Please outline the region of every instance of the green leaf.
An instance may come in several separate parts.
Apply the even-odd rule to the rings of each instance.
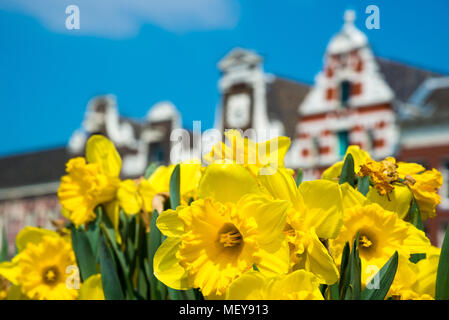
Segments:
[[[137,291],[139,295],[140,296],[144,299],[147,300],[148,298],[148,292],[149,288],[148,287],[148,282],[145,273],[143,269],[143,266],[137,270]]]
[[[6,261],[8,258],[8,244],[6,234],[5,226],[3,226],[2,231],[1,245],[0,256],[0,262]]]
[[[328,287],[330,297],[330,300],[338,300],[340,299],[339,284],[337,283],[334,284]]]
[[[368,285],[366,286],[361,295],[362,300],[384,300],[388,292],[396,274],[398,265],[398,255],[397,250],[393,255],[388,261],[379,271],[372,279],[378,278],[378,288],[368,288]]]
[[[118,274],[117,268],[111,251],[108,245],[107,245],[103,234],[101,234],[100,245],[99,249],[100,259],[101,275],[104,294],[106,300],[121,300],[125,299]]]
[[[171,176],[170,181],[170,205],[172,209],[176,209],[176,207],[180,205],[180,164],[176,165]]]
[[[81,280],[84,281],[91,276],[98,273],[96,265],[96,258],[92,250],[90,243],[86,234],[81,228],[75,228],[72,224],[72,230],[71,232],[73,249],[76,257],[77,264],[79,268],[80,272]]]
[[[369,176],[365,176],[363,177],[359,177],[357,178],[358,182],[357,186],[357,190],[365,196],[369,192],[370,182],[370,178]]]
[[[350,251],[350,247],[349,242],[346,242],[342,254],[340,272],[342,274],[344,274],[346,271],[349,259]]]
[[[196,295],[194,290],[193,289],[185,290],[177,290],[170,288],[168,288],[168,293],[170,297],[171,300],[196,300]]]
[[[118,261],[122,273],[119,273],[120,278],[123,282],[123,283],[126,288],[126,293],[129,298],[134,299],[134,291],[131,279],[133,275],[129,267],[129,264],[126,258],[124,253],[119,246],[117,242],[114,228],[107,215],[103,215],[103,222],[100,226],[104,235],[106,236],[109,241],[111,245],[112,251],[115,257]]]
[[[354,162],[352,155],[349,153],[345,158],[341,173],[340,175],[339,184],[343,184],[346,182],[350,184],[350,185],[354,187],[355,183]]]
[[[130,230],[129,226],[130,220],[129,222],[126,214],[121,208],[119,211],[119,231],[121,236],[122,242],[122,243],[126,244],[128,239]]]
[[[122,268],[127,276],[129,273],[129,271],[127,262],[123,253],[120,249],[118,243],[116,242],[116,238],[115,231],[107,216],[105,214],[103,220],[104,222],[101,226],[103,232],[107,237],[111,245],[113,250],[117,257]]]
[[[440,255],[437,274],[436,287],[436,297],[435,295],[436,300],[449,300],[449,224],[448,224],[445,235]]]
[[[426,259],[426,253],[414,253],[416,254],[411,254],[409,259],[412,263],[416,263],[415,264],[421,260]]]
[[[424,231],[424,225],[423,225],[420,211],[419,207],[418,207],[416,199],[413,199],[412,202],[409,212],[409,221],[417,228],[422,231]]]
[[[326,290],[326,289],[329,287],[325,284],[320,284],[319,289],[321,293],[323,296],[324,298]]]
[[[145,171],[144,176],[145,179],[148,179],[154,172],[157,168],[157,163],[154,162],[150,164]]]
[[[344,284],[344,294],[341,296],[346,300],[359,300],[361,292],[361,261],[359,255],[358,242],[359,244],[359,234],[358,232],[354,240],[352,250],[349,259],[347,270],[345,277]]]
[[[199,289],[193,289],[193,291],[195,295],[195,300],[204,300],[204,297]]]
[[[98,206],[95,210],[96,215],[96,219],[88,224],[85,229],[85,233],[89,241],[94,257],[96,257],[98,263],[98,250],[100,235],[100,223],[102,219],[103,210],[101,206]]]
[[[340,281],[338,287],[339,288],[338,295],[338,300],[339,298],[344,296],[344,292],[343,291],[347,268],[349,260],[350,251],[350,247],[349,242],[346,242],[342,254],[340,269]]]
[[[160,287],[164,285],[159,282],[157,278],[154,276],[153,263],[154,256],[157,250],[161,243],[161,231],[157,228],[156,221],[158,217],[158,211],[154,210],[150,220],[150,231],[147,235],[147,240],[148,260],[146,264],[147,271],[147,275],[149,279],[150,287],[150,296],[151,300],[156,300],[165,299],[166,291],[167,290],[163,290],[165,294],[163,296]]]
[[[302,169],[298,169],[297,173],[296,174],[295,181],[297,186],[299,186],[301,183],[303,179],[303,173]]]

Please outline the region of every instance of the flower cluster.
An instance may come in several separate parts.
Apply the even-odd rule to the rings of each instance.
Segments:
[[[86,156],[72,159],[66,165],[67,174],[62,177],[58,195],[68,223],[56,232],[28,226],[18,234],[16,241],[18,252],[11,260],[0,263],[0,297],[11,299],[299,299],[449,299],[448,275],[449,243],[441,249],[434,247],[424,233],[422,221],[435,216],[443,176],[436,170],[427,170],[419,164],[398,162],[392,157],[377,161],[357,146],[349,146],[344,159],[323,172],[321,179],[302,182],[299,174],[284,166],[283,160],[291,141],[283,136],[259,144],[243,136],[236,130],[226,131],[227,144],[219,143],[204,157],[205,167],[200,159],[169,166],[150,166],[143,177],[133,180],[120,178],[121,159],[112,142],[100,135],[91,136],[86,146]]]

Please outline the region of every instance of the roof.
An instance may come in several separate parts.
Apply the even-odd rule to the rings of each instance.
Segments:
[[[0,158],[0,188],[6,188],[45,183],[59,181],[65,172],[65,164],[72,155],[67,151],[66,147],[60,147],[58,148],[52,149],[29,153]]]
[[[435,77],[441,77],[442,75],[437,73],[390,60],[384,58],[376,57],[376,61],[384,78],[395,94],[396,99],[400,101],[407,101],[425,80]]]
[[[261,56],[260,56],[254,51],[241,48],[235,48],[230,51],[227,55],[218,62],[218,68],[222,71],[224,71],[235,66],[242,65],[240,64],[251,65],[249,64],[255,65],[259,64],[263,60]]]
[[[277,77],[275,77],[272,81],[267,84],[267,111],[269,120],[279,119],[283,124],[285,129],[285,134],[292,139],[295,135],[296,129],[296,125],[299,119],[298,111],[298,107],[302,102],[310,90],[311,88],[309,85],[302,83]]]
[[[410,128],[426,126],[431,125],[449,125],[449,87],[445,87],[431,91],[424,101],[422,105],[414,107],[415,114],[406,118],[401,119],[401,126],[404,128]]]

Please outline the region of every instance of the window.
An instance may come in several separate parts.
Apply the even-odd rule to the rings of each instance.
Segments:
[[[347,131],[341,131],[337,132],[338,143],[339,149],[339,156],[342,158],[344,156],[349,145],[349,131],[345,130]]]
[[[340,101],[342,105],[343,106],[347,106],[347,103],[350,97],[351,88],[351,84],[349,81],[345,80],[341,82],[340,91]]]
[[[366,131],[367,141],[367,145],[366,147],[367,151],[372,152],[374,148],[374,143],[375,139],[374,130],[372,129],[367,129]]]
[[[150,146],[149,154],[148,159],[148,163],[150,164],[154,162],[159,163],[159,164],[164,162],[165,158],[164,149],[161,143],[157,142],[155,143],[151,143]]]
[[[318,157],[319,157],[320,153],[320,143],[318,137],[313,137],[312,139],[312,143],[315,156]]]

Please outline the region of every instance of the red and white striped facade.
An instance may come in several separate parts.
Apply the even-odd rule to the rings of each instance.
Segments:
[[[392,108],[393,92],[381,75],[365,35],[354,26],[354,13],[350,11],[345,14],[345,23],[341,31],[332,38],[327,47],[324,59],[324,69],[316,76],[315,85],[299,107],[300,116],[296,130],[297,135],[292,147],[296,154],[297,162],[295,166],[304,168],[305,179],[313,179],[319,177],[323,169],[341,159],[343,146],[353,144],[358,145],[371,153],[374,158],[381,158],[393,154],[398,143],[399,137],[395,113]],[[339,138],[339,133],[343,133],[346,141],[342,142]]]

